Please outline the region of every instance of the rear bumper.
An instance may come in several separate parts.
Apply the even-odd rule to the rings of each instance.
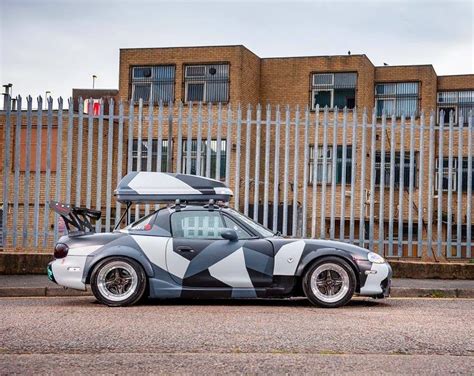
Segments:
[[[84,291],[86,289],[86,285],[82,282],[82,278],[86,257],[87,256],[69,256],[60,259],[56,259],[48,264],[47,269],[49,279],[61,286]]]
[[[56,279],[55,281],[54,275],[52,269],[52,263],[55,261],[52,261],[48,263],[47,268],[47,275],[49,280],[57,284]]]

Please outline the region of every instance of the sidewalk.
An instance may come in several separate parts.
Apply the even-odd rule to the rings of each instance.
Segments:
[[[474,298],[474,280],[450,280],[428,279],[393,279],[392,284],[391,297],[409,297],[466,298]],[[50,296],[76,296],[91,295],[90,291],[80,291],[69,289],[65,289],[48,280],[47,275],[0,275],[0,297],[27,297]]]

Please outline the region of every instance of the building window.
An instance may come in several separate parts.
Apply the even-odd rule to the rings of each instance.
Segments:
[[[396,188],[400,187],[402,174],[403,173],[403,188],[409,187],[410,181],[410,159],[409,154],[405,153],[404,157],[403,172],[401,169],[401,161],[400,152],[395,152],[394,171],[394,183]],[[391,181],[390,177],[391,163],[391,156],[390,152],[386,152],[382,170],[382,153],[380,152],[376,152],[375,161],[375,184],[380,187],[381,181],[381,174],[383,170],[384,177],[384,187],[390,187]],[[417,178],[417,159],[415,155],[413,162],[413,186],[416,187],[418,179]]]
[[[438,106],[438,121],[440,121],[443,114],[444,124],[449,124],[449,118],[451,112],[453,114],[453,118],[454,124],[458,124],[458,119],[461,115],[464,119],[464,124],[467,124],[470,111],[474,111],[474,91],[453,91],[449,92],[438,92],[437,100]]]
[[[418,111],[419,95],[419,83],[415,82],[404,82],[402,83],[398,83],[376,84],[375,91],[377,115],[380,116],[385,112],[388,117],[394,115],[398,117],[405,115],[407,116],[416,115]]]
[[[323,183],[323,175],[326,174],[326,183],[332,183],[333,148],[332,146],[327,146],[326,161],[324,164],[324,146],[319,145],[316,152],[316,183]],[[343,145],[337,145],[336,162],[336,184],[341,184],[342,180],[343,160]],[[346,182],[351,182],[352,156],[352,146],[346,146],[346,159],[345,163],[346,167]],[[314,180],[314,145],[309,145],[309,184],[313,184]]]
[[[164,66],[152,66],[132,67],[131,92],[131,98],[136,104],[141,99],[147,103],[158,103],[161,101],[167,103],[174,100],[175,65],[166,65]]]
[[[207,64],[205,65],[189,65],[185,66],[185,102],[209,102],[216,103],[228,102],[229,98],[229,64]]]
[[[468,177],[469,170],[468,169],[468,158],[464,156],[460,164],[457,157],[453,157],[451,165],[451,191],[457,191],[458,187],[458,168],[461,164],[461,188],[463,192],[466,192],[469,184]],[[439,192],[441,190],[446,191],[450,190],[449,187],[449,166],[450,166],[448,157],[443,157],[442,159],[438,158],[436,162],[436,177],[435,175],[436,188]],[[471,169],[471,189],[474,189],[474,160]],[[442,178],[440,183],[439,175],[440,169],[442,167]]]
[[[141,152],[140,167],[139,164],[138,152],[139,154],[138,145],[139,147],[138,139],[134,139],[132,147],[132,171],[147,171],[148,161],[148,154],[150,150],[151,154],[151,171],[167,171],[168,140],[162,140],[161,151],[161,168],[157,170],[158,156],[158,139],[153,139],[152,141],[151,150],[149,149],[149,145],[148,140],[141,140]]]
[[[357,73],[321,73],[321,74],[312,74],[312,109],[315,109],[317,104],[321,108],[325,107],[332,108],[336,107],[341,108],[347,107],[352,110],[355,106],[355,94],[357,78]]]
[[[187,170],[187,139],[183,140],[182,155],[182,159],[183,173],[195,175],[197,173],[198,151],[198,141],[194,139],[191,142],[191,151],[190,156],[191,162],[190,171]],[[204,139],[201,143],[199,162],[200,164],[200,175],[205,175],[207,168],[208,142]],[[217,140],[211,140],[210,147],[211,154],[210,157],[210,178],[216,178],[217,147]],[[227,146],[226,140],[221,140],[220,174],[221,179],[226,179],[226,168]]]

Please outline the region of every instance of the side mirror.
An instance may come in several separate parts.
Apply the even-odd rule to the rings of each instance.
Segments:
[[[225,229],[220,234],[222,238],[231,241],[236,241],[238,240],[238,236],[235,230],[231,229]]]

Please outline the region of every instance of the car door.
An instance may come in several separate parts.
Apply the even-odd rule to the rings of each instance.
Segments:
[[[227,226],[222,215],[219,210],[206,210],[185,210],[173,213],[171,217],[171,226],[173,239],[172,247],[168,247],[166,258],[168,270],[175,280],[183,286],[193,288],[252,289],[271,284],[271,276],[261,277],[265,272],[270,273],[273,269],[273,258],[262,254],[252,249],[259,246],[257,239],[240,239],[233,241],[223,239],[220,234]],[[248,248],[249,242],[253,242],[253,240],[257,240],[252,247]],[[246,268],[249,261],[251,269]],[[264,250],[269,251],[267,246]]]

